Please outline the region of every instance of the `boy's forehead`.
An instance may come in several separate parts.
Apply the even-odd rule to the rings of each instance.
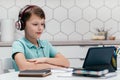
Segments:
[[[41,16],[35,15],[37,14],[32,14],[29,19],[30,20],[38,20],[45,21],[45,19],[40,17]]]

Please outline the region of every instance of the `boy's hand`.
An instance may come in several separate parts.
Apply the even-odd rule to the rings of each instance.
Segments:
[[[33,62],[37,64],[38,63],[46,63],[47,59],[48,58],[37,58],[35,59],[28,59],[29,62]]]

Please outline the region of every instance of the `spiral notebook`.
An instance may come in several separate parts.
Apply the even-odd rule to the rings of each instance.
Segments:
[[[89,70],[81,69],[74,69],[72,74],[75,76],[80,76],[93,77],[100,77],[104,76],[109,72],[108,69],[106,69],[98,71]]]

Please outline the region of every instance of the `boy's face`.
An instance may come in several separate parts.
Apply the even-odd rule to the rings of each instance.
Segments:
[[[41,18],[34,14],[33,13],[28,21],[26,21],[25,32],[25,36],[28,38],[36,39],[40,38],[41,35],[44,29],[45,21],[45,19],[41,19]]]

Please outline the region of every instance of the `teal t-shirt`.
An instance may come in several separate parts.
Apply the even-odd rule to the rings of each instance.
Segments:
[[[13,59],[14,57],[14,55],[18,52],[19,52],[23,53],[26,59],[30,59],[39,58],[46,57],[50,58],[55,57],[56,53],[57,55],[57,50],[50,44],[52,43],[50,43],[46,40],[42,40],[38,39],[37,42],[38,40],[39,47],[37,47],[28,40],[26,38],[22,38],[20,39],[15,41],[12,46],[12,57]],[[15,61],[14,60],[14,59],[13,60],[13,65],[15,70],[18,71],[19,71],[18,66],[17,66]]]

